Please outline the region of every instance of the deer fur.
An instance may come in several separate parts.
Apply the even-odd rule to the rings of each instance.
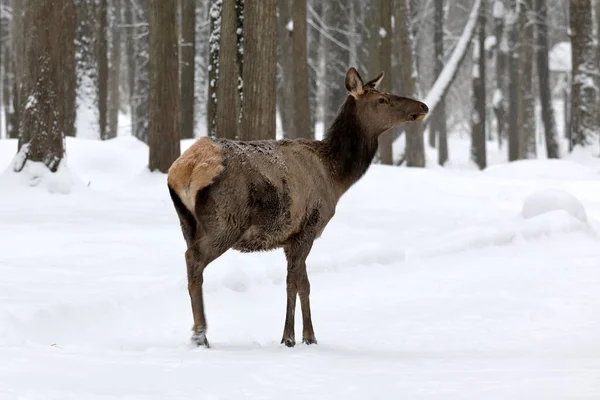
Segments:
[[[208,347],[202,288],[204,269],[214,260],[230,249],[246,252],[257,252],[283,248],[287,261],[287,303],[282,342],[289,347],[295,346],[294,321],[296,298],[300,298],[303,322],[303,342],[309,344],[317,343],[312,324],[310,305],[310,284],[306,269],[306,261],[315,239],[319,237],[335,213],[336,205],[343,194],[366,173],[378,149],[378,136],[405,122],[423,120],[429,109],[422,102],[381,92],[377,88],[383,77],[383,73],[365,84],[356,70],[350,67],[345,80],[348,95],[331,127],[327,131],[323,140],[290,140],[238,141],[207,137],[200,139],[184,152],[171,166],[168,173],[168,186],[187,246],[186,257],[188,284],[194,322],[192,339],[196,344]]]

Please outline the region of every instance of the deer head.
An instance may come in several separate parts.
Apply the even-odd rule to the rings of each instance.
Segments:
[[[376,136],[380,135],[395,127],[407,122],[418,121],[422,120],[427,114],[429,110],[426,104],[419,101],[377,90],[384,76],[383,72],[365,84],[356,69],[353,67],[348,70],[345,81],[345,85],[350,95],[354,98],[356,105],[356,114],[360,123],[366,131]]]

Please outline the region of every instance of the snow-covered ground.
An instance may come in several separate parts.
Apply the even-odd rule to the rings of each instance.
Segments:
[[[279,344],[285,315],[285,261],[282,251],[257,254],[227,253],[208,268],[205,275],[206,308],[211,349],[189,347],[192,321],[185,276],[184,243],[166,188],[166,176],[145,172],[147,148],[129,136],[105,142],[67,138],[68,167],[76,184],[67,195],[29,187],[11,173],[0,176],[0,399],[430,399],[600,399],[600,161],[584,154],[567,161],[525,161],[509,164],[497,163],[482,173],[467,167],[468,141],[450,140],[451,168],[412,169],[376,166],[340,201],[337,213],[308,258],[313,316],[318,345],[287,348]],[[16,151],[16,141],[2,140],[0,144],[0,172],[6,169]],[[301,337],[301,320],[298,307],[296,334]]]

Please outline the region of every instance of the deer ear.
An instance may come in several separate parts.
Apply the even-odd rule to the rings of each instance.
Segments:
[[[363,93],[363,81],[360,75],[357,70],[353,66],[348,70],[345,81],[345,86],[349,93],[355,98]]]
[[[384,72],[382,70],[379,75],[378,75],[373,79],[366,83],[365,87],[367,87],[377,89],[377,88],[381,82],[384,76]]]

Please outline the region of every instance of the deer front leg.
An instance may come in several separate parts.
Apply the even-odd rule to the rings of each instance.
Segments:
[[[295,319],[295,312],[297,292],[297,282],[295,266],[294,264],[288,261],[288,267],[286,283],[287,297],[286,315],[282,340],[281,343],[283,343],[288,347],[295,347],[295,331],[294,327]]]
[[[308,345],[317,343],[312,323],[310,304],[310,285],[305,262],[304,262],[301,269],[298,274],[298,291],[300,299],[301,308],[303,320],[303,337],[302,342]]]
[[[295,314],[296,298],[299,293],[300,297],[303,318],[303,342],[308,344],[317,342],[314,335],[311,318],[309,301],[310,287],[306,270],[306,266],[305,262],[312,247],[313,239],[308,240],[297,240],[285,248],[285,252],[288,264],[288,269],[286,282],[287,298],[286,316],[282,341],[287,346],[292,348],[295,344],[294,321]]]

